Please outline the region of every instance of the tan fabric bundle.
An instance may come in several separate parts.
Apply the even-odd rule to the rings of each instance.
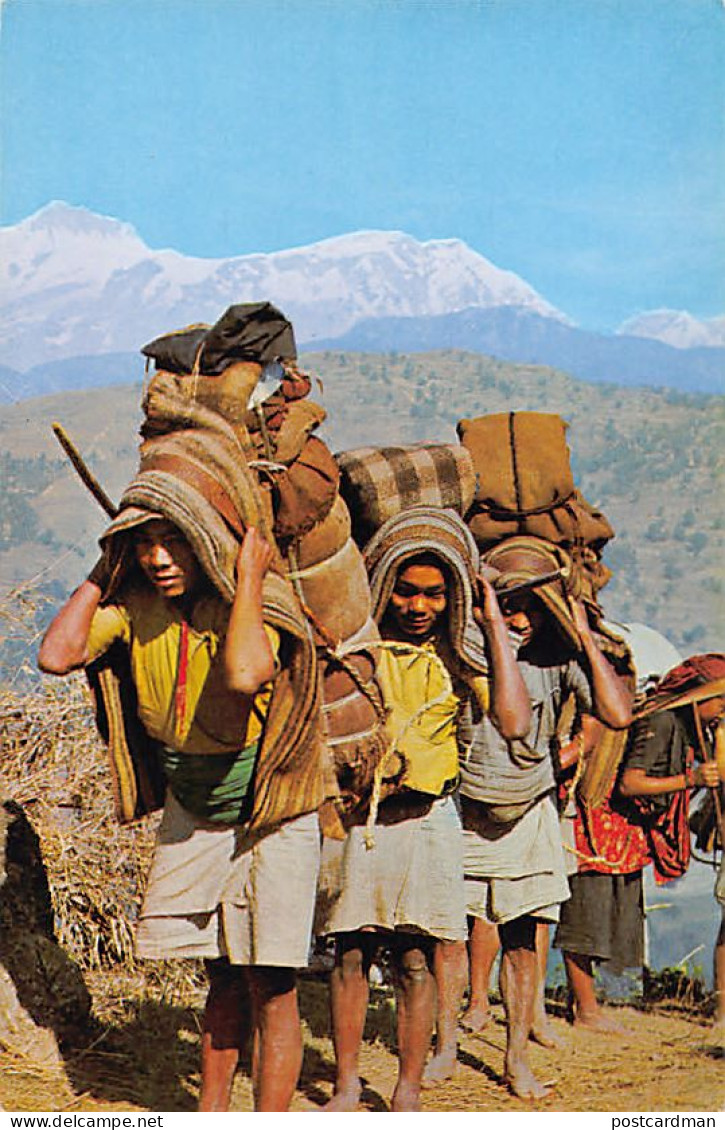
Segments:
[[[566,501],[540,512],[512,515],[506,511],[497,510],[486,504],[475,502],[467,517],[467,522],[480,549],[484,551],[505,538],[523,534],[541,538],[568,548],[579,545],[593,546],[599,552],[615,533],[605,516],[585,499],[577,489],[571,495]]]
[[[412,507],[423,505],[453,510],[463,517],[473,502],[476,489],[476,474],[472,457],[465,447],[458,444],[419,444],[407,447],[362,448],[336,454],[341,473],[340,492],[347,503],[353,517],[353,535],[359,546],[364,546],[385,521]]]
[[[378,627],[370,617],[358,632],[339,648],[337,658],[330,656],[323,663],[323,713],[328,743],[335,766],[344,809],[354,808],[369,797],[374,781],[375,771],[387,747],[387,736],[384,726],[386,715],[381,693],[376,680]]]
[[[360,550],[352,539],[348,538],[339,550],[324,560],[303,569],[298,569],[293,575],[300,583],[304,602],[312,611],[316,619],[322,624],[337,646],[358,632],[369,616],[371,608],[368,578]]]
[[[336,771],[343,811],[352,809],[368,796],[372,787],[375,770],[386,749],[385,712],[376,678],[376,655],[366,645],[379,639],[378,627],[370,617],[371,605],[369,585],[362,554],[350,535],[351,521],[345,501],[338,496],[329,515],[288,553],[289,564],[297,566],[291,574],[303,602],[319,629],[319,641],[323,648],[321,659],[323,710],[327,739]]]
[[[353,807],[370,791],[376,765],[386,750],[385,713],[375,675],[376,658],[366,647],[368,639],[378,640],[378,631],[370,616],[370,590],[361,552],[351,537],[351,513],[338,491],[339,472],[333,456],[323,442],[311,433],[325,413],[303,399],[309,389],[309,383],[291,388],[291,402],[277,393],[247,415],[247,423],[258,457],[253,463],[264,483],[269,483],[274,513],[274,529],[288,575],[315,630],[320,657],[324,725],[328,745],[336,771],[343,809]],[[279,459],[292,457],[292,461],[280,467]]]
[[[558,415],[534,412],[509,412],[458,421],[457,430],[462,443],[471,453],[478,477],[476,502],[495,512],[514,518],[549,509],[569,498],[574,490],[568,447],[566,443],[566,424]]]
[[[602,549],[615,533],[603,513],[589,502],[574,485],[566,436],[567,425],[558,415],[534,412],[510,412],[458,421],[458,433],[463,443],[471,452],[478,476],[476,500],[465,518],[481,552],[485,552],[505,539],[520,535],[536,537],[564,547],[572,558],[572,593],[593,602],[612,574],[601,561]]]
[[[218,376],[205,376],[197,373],[181,374],[158,371],[149,379],[144,400],[145,421],[142,431],[147,440],[144,450],[150,453],[154,439],[184,425],[184,412],[189,414],[189,423],[195,426],[202,422],[204,409],[209,409],[229,424],[240,445],[246,461],[258,473],[257,502],[264,515],[264,526],[280,541],[302,536],[326,515],[336,497],[339,473],[333,456],[322,442],[311,434],[326,417],[323,407],[304,400],[287,401],[279,390],[257,409],[249,409],[248,401],[262,374],[262,366],[251,362],[236,362]],[[271,417],[275,427],[265,426]],[[182,446],[189,447],[186,437]]]
[[[572,528],[568,540],[571,545],[585,545],[599,552],[609,540],[614,537],[614,530],[604,514],[584,497],[579,490],[575,489],[571,498],[565,506],[572,517]]]
[[[148,435],[155,420],[162,429],[166,431],[166,418],[161,404],[155,407],[156,390],[162,390],[184,402],[196,404],[213,410],[234,426],[245,426],[241,438],[249,444],[245,423],[249,398],[262,375],[262,365],[252,362],[238,362],[230,365],[220,376],[208,376],[197,374],[177,374],[158,369],[148,381],[145,398],[146,419],[152,426],[145,429]]]
[[[617,731],[605,727],[596,745],[587,758],[578,786],[579,797],[586,806],[593,809],[599,807],[608,798],[626,748],[629,734],[629,730]]]
[[[614,730],[602,724],[599,738],[585,760],[577,785],[577,794],[584,805],[590,809],[598,808],[608,799],[629,740],[629,729]],[[598,645],[634,695],[636,679],[633,655],[629,645],[609,627],[604,625],[599,614],[595,624],[595,637]],[[570,739],[576,718],[576,703],[573,694],[565,701],[558,730],[558,736],[563,743]]]
[[[343,499],[337,494],[329,514],[314,526],[296,545],[296,555],[299,568],[304,569],[317,564],[337,554],[351,536],[351,520],[349,511]]]
[[[295,459],[281,473],[275,469],[271,474],[271,489],[274,531],[278,542],[283,543],[300,538],[328,515],[337,496],[339,473],[333,457],[326,445],[317,437],[309,436]],[[259,473],[264,474],[260,466]]]

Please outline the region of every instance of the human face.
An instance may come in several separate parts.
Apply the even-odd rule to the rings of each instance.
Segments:
[[[508,627],[518,634],[522,647],[526,647],[538,636],[545,621],[545,613],[536,598],[527,592],[507,599],[503,593],[498,599],[504,619]]]
[[[199,567],[193,551],[180,530],[169,521],[154,519],[145,523],[134,532],[133,539],[136,559],[142,571],[158,594],[169,599],[182,597],[190,594],[199,580]]]
[[[418,642],[426,640],[434,631],[447,603],[447,589],[446,580],[442,570],[435,566],[426,564],[412,564],[403,569],[398,575],[389,605],[389,611],[396,624],[406,638]]]
[[[697,704],[697,710],[701,723],[706,726],[709,726],[719,722],[725,715],[725,695],[719,695]]]

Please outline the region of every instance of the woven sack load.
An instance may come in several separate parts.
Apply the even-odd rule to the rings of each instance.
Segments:
[[[566,435],[567,424],[558,415],[538,412],[509,412],[461,420],[456,427],[462,444],[470,450],[478,477],[477,496],[465,519],[482,553],[507,538],[522,535],[537,537],[564,547],[571,555],[573,576],[577,578],[575,594],[595,604],[597,594],[612,575],[601,559],[602,549],[615,533],[603,513],[586,500],[574,484]]]
[[[349,511],[343,499],[338,494],[328,515],[314,526],[295,546],[298,568],[303,569],[316,565],[337,554],[351,536],[351,519]]]
[[[150,379],[146,396],[147,408],[172,386],[177,400],[187,400],[192,415],[204,407],[219,413],[230,423],[258,488],[260,526],[277,551],[280,570],[290,581],[315,631],[320,663],[324,727],[348,807],[371,788],[375,767],[385,751],[385,714],[375,676],[375,653],[366,650],[366,642],[380,638],[370,615],[370,593],[363,557],[351,537],[351,516],[338,491],[339,469],[328,447],[313,433],[325,417],[325,410],[307,399],[311,386],[310,378],[298,371],[289,356],[282,362],[280,387],[262,401],[255,390],[265,374],[263,366],[248,359],[257,336],[254,307],[232,307],[215,327],[195,327],[157,340],[143,351],[176,370],[155,373]],[[233,356],[243,356],[225,368],[218,349],[213,358],[213,376],[205,373],[211,342],[226,319],[227,338],[241,326],[244,348],[234,339]],[[268,323],[260,332],[281,330],[270,349],[284,340],[290,348],[291,327],[275,308],[260,304]],[[147,459],[153,456],[153,435],[164,427],[163,408],[147,417]],[[268,350],[260,356],[267,362],[273,359]],[[184,364],[191,363],[191,371],[184,374]]]
[[[558,415],[536,412],[507,412],[458,421],[457,430],[461,442],[471,453],[478,477],[476,503],[505,517],[515,518],[549,509],[569,498],[574,491],[565,423]]]
[[[370,594],[367,574],[361,552],[353,540],[348,537],[339,550],[328,558],[308,567],[295,570],[294,577],[300,584],[304,601],[338,646],[357,633],[370,615]]]
[[[144,450],[150,454],[154,439],[170,431],[169,405],[173,400],[177,404],[175,427],[183,422],[183,404],[188,402],[192,423],[201,406],[217,413],[230,423],[246,459],[259,478],[259,493],[266,524],[279,544],[310,530],[331,508],[336,496],[339,475],[334,458],[325,445],[311,433],[325,417],[324,408],[302,400],[286,403],[281,393],[265,412],[276,417],[276,428],[264,433],[266,439],[273,436],[273,442],[265,442],[257,414],[248,410],[247,403],[262,374],[262,366],[249,363],[235,363],[216,378],[193,373],[185,375],[157,371],[148,382],[144,399],[145,421],[141,432],[147,440]]]
[[[607,542],[614,536],[614,531],[605,516],[584,498],[579,490],[575,489],[567,500],[540,512],[522,514],[516,517],[507,512],[493,509],[476,501],[467,516],[467,523],[482,552],[506,538],[523,534],[539,537],[567,548],[578,545],[593,547],[599,554]]]
[[[364,546],[387,519],[415,506],[424,505],[450,509],[462,516],[469,510],[476,493],[476,472],[473,459],[466,448],[458,444],[423,444],[404,447],[369,447],[338,453],[336,459],[341,472],[340,493],[347,503],[353,518],[353,536],[358,545]]]
[[[350,535],[351,520],[345,501],[338,496],[328,516],[289,550],[289,564],[297,566],[291,574],[303,602],[328,645],[321,659],[323,712],[328,743],[336,769],[343,809],[350,810],[366,800],[372,789],[375,770],[386,749],[385,712],[376,676],[376,650],[368,646],[380,639],[377,626],[372,619],[369,584],[362,553]]]
[[[377,626],[370,617],[358,632],[337,649],[338,659],[328,658],[323,664],[323,714],[328,743],[336,770],[344,808],[352,809],[367,801],[373,788],[375,772],[387,748],[386,715],[382,698],[376,679],[377,644],[380,635]]]

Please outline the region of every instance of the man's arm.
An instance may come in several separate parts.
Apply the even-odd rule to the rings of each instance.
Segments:
[[[482,629],[486,638],[491,666],[491,696],[490,715],[502,737],[509,741],[526,737],[531,726],[531,712],[529,696],[508,637],[508,631],[492,585],[484,578],[479,576],[480,605],[474,608],[474,617]]]
[[[237,557],[237,584],[229,621],[224,649],[224,665],[227,687],[238,694],[254,695],[264,683],[271,679],[275,671],[275,660],[270,642],[264,627],[262,607],[262,593],[263,581],[271,560],[272,550],[255,528],[251,527],[246,532]]]
[[[612,729],[626,729],[632,722],[632,693],[601,652],[592,634],[584,607],[579,601],[571,600],[573,618],[581,639],[582,647],[588,663],[591,682],[593,709],[597,718]]]
[[[705,762],[692,769],[673,774],[657,775],[651,773],[650,769],[655,766],[672,768],[668,752],[673,740],[674,720],[670,711],[662,711],[643,719],[638,723],[634,738],[634,748],[628,757],[632,763],[624,766],[618,789],[625,796],[658,796],[680,791],[695,786],[717,787],[719,775],[715,760]]]
[[[100,585],[93,579],[95,570],[73,593],[51,622],[42,639],[37,659],[39,668],[46,673],[62,676],[84,666],[88,660],[87,644],[92,620],[98,608],[102,591]]]
[[[580,756],[586,759],[595,748],[603,732],[603,725],[591,715],[583,714],[580,720],[580,728],[576,736],[562,746],[559,752],[558,760],[560,772],[565,776],[578,763]]]
[[[716,788],[719,780],[717,768],[714,762],[706,762],[695,766],[692,771],[665,777],[657,777],[649,776],[644,769],[628,768],[624,770],[619,787],[621,794],[625,796],[656,796],[683,790],[687,787],[701,786]]]

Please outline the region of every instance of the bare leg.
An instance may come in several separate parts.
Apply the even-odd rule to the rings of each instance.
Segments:
[[[361,1095],[358,1061],[363,1035],[369,997],[368,975],[370,964],[370,938],[366,939],[362,934],[344,934],[337,937],[335,963],[330,979],[331,1016],[336,1062],[336,1078],[334,1096],[322,1109],[331,1112],[355,1112]]]
[[[574,1026],[603,1033],[624,1034],[628,1030],[602,1011],[596,996],[594,980],[594,966],[593,959],[586,955],[564,952],[564,961],[570,990],[573,1000]]]
[[[482,919],[474,917],[469,920],[471,924],[469,942],[470,986],[470,996],[467,1009],[461,1019],[461,1026],[468,1031],[477,1032],[482,1031],[490,1019],[489,1006],[489,988],[492,970],[499,947],[499,935],[498,928]]]
[[[397,1027],[399,1065],[398,1080],[391,1101],[391,1111],[420,1111],[420,1094],[423,1072],[431,1041],[435,1008],[435,982],[432,970],[433,960],[433,942],[414,936],[396,935],[393,953],[396,977]]]
[[[295,971],[289,968],[256,966],[247,968],[254,1013],[255,1034],[252,1078],[256,1112],[271,1112],[288,1111],[300,1073],[303,1052],[301,1027],[298,1008]]]
[[[506,1080],[514,1094],[525,1099],[535,1099],[545,1097],[548,1093],[547,1088],[536,1079],[529,1064],[527,1054],[528,1039],[532,1024],[537,981],[537,959],[535,947],[535,920],[528,915],[500,927],[502,951],[500,984],[507,1019],[507,1046],[505,1062]]]
[[[546,1012],[545,1003],[545,993],[549,944],[549,925],[543,921],[536,921],[537,987],[534,1003],[533,1023],[530,1036],[536,1042],[545,1047],[554,1048],[561,1046],[562,1041],[553,1030]]]
[[[456,1069],[458,1013],[466,983],[468,963],[465,942],[438,941],[436,945],[434,956],[434,968],[437,996],[436,1025],[436,1052],[426,1065],[423,1078],[424,1084],[432,1085],[453,1077]]]
[[[716,1006],[715,1019],[715,1030],[721,1046],[725,1049],[725,909],[724,907],[714,952],[714,981]]]
[[[246,970],[239,966],[232,966],[225,960],[206,962],[210,985],[203,1018],[201,1047],[202,1063],[199,1111],[228,1112],[233,1081],[240,1054],[246,1043],[251,1029],[250,1016],[251,1010],[245,976]]]

